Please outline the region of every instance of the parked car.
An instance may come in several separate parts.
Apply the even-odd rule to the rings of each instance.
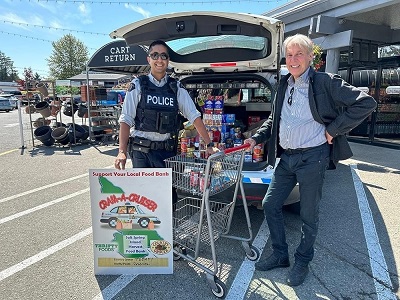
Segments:
[[[13,102],[12,104],[9,98],[0,96],[0,111],[10,112],[11,111],[14,109]]]
[[[236,13],[208,12],[182,12],[163,15],[145,19],[125,26],[112,32],[110,36],[114,38],[124,38],[129,45],[135,44],[147,46],[153,41],[160,39],[165,41],[169,47],[171,76],[178,78],[188,91],[200,109],[205,111],[203,103],[209,99],[223,99],[223,115],[235,115],[235,121],[228,125],[234,130],[235,138],[243,140],[254,132],[270,114],[272,101],[276,92],[277,84],[280,78],[280,56],[284,33],[284,24],[279,20],[259,15]],[[247,201],[255,202],[259,205],[265,194],[273,173],[273,168],[266,163],[267,145],[260,145],[257,155],[251,154],[247,157],[243,167],[243,180]],[[297,185],[285,203],[288,205],[299,202],[299,193]],[[216,126],[216,130],[220,130],[221,121],[209,125]],[[232,196],[232,191],[228,189],[225,193],[228,198]],[[205,119],[203,114],[203,121],[208,125]],[[226,130],[220,135],[226,134]]]
[[[140,205],[136,205],[129,203],[124,203],[126,204],[114,207],[108,212],[103,212],[99,222],[103,223],[107,223],[111,228],[116,228],[118,221],[131,221],[137,224],[143,228],[147,228],[152,221],[155,224],[160,224],[161,222],[158,217],[145,213],[142,209]]]
[[[17,99],[22,101],[23,97],[23,95],[21,91],[17,90],[13,91],[9,91],[8,93],[14,95]]]
[[[4,94],[0,94],[0,98],[1,97],[9,99],[10,102],[13,107],[17,109],[18,107],[18,98],[13,95],[15,94],[7,93],[2,93]]]

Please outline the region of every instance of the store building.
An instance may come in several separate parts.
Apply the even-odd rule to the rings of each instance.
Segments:
[[[89,85],[94,86],[98,86],[107,88],[111,88],[119,84],[130,81],[132,76],[125,74],[118,74],[98,72],[88,72]],[[86,72],[79,74],[67,79],[71,81],[78,82],[81,85],[86,85],[87,81],[87,76]]]
[[[350,133],[350,138],[357,141],[375,144],[383,144],[395,147],[400,147],[400,16],[400,2],[396,0],[371,1],[367,0],[351,0],[347,1],[337,0],[324,1],[320,0],[313,1],[299,0],[290,2],[265,13],[264,15],[282,20],[285,24],[285,36],[301,33],[309,36],[324,49],[325,66],[323,70],[333,73],[338,73],[348,82],[365,90],[377,100],[378,104],[376,111],[366,120]]]
[[[0,82],[0,92],[7,93],[15,91],[19,91],[21,90],[21,86],[16,82],[12,81],[14,82]]]

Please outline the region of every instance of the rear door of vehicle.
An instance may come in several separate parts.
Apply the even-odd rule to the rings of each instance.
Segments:
[[[192,72],[226,72],[233,71],[237,72],[255,70],[275,70],[279,68],[280,54],[280,47],[282,43],[284,26],[282,22],[278,20],[259,15],[236,13],[210,12],[183,12],[163,15],[145,19],[122,27],[110,33],[111,38],[124,38],[128,45],[136,45],[148,46],[155,40],[163,40],[170,46],[170,64],[175,73]]]

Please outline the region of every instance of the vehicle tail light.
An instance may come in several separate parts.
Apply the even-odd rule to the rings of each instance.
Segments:
[[[228,62],[226,63],[212,63],[211,62],[210,67],[235,67],[237,65],[236,62]]]

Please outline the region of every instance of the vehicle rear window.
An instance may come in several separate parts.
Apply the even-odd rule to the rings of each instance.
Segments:
[[[203,51],[208,50],[226,48],[248,49],[253,50],[259,50],[268,49],[268,39],[261,37],[252,37],[240,35],[222,35],[218,36],[213,36],[190,38],[185,38],[168,42],[168,45],[172,50],[181,55],[185,55]]]

